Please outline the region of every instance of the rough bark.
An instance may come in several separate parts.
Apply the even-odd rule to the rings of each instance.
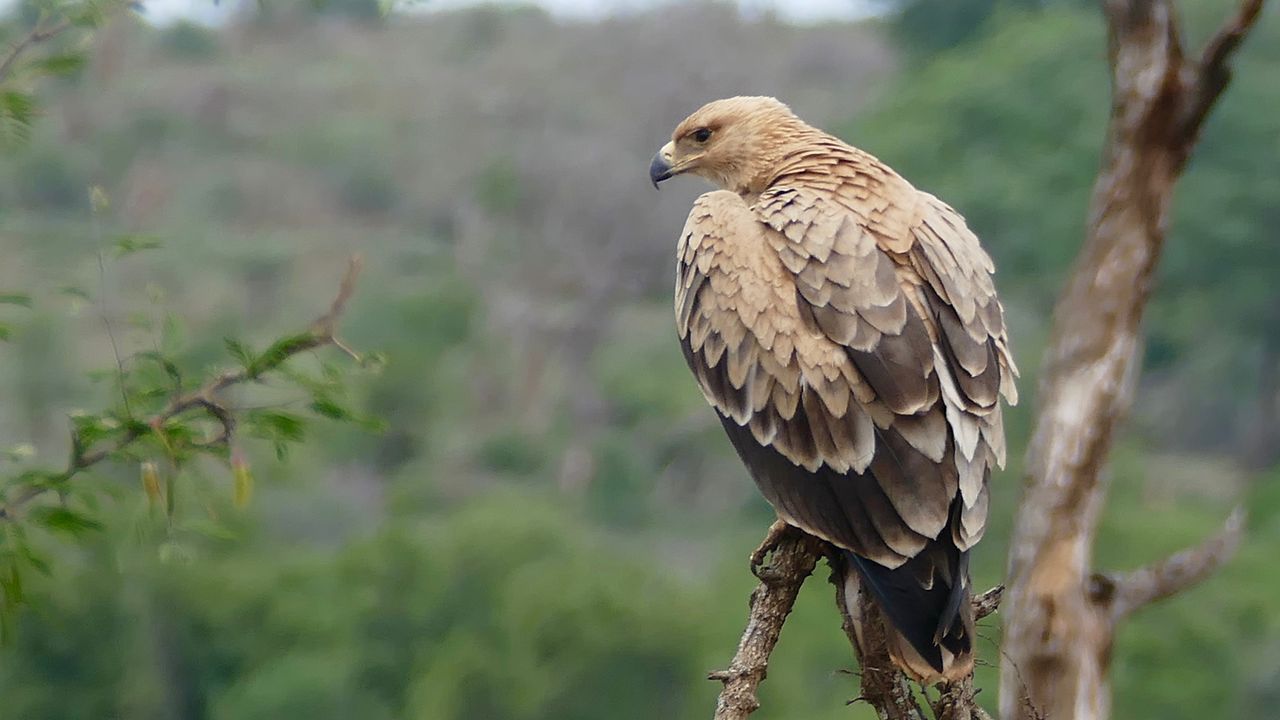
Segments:
[[[796,529],[777,522],[769,531],[762,545],[750,558],[761,581],[751,595],[748,621],[737,650],[728,669],[709,673],[708,678],[723,683],[713,720],[743,720],[760,707],[757,691],[767,674],[768,662],[803,582],[811,575],[819,559],[825,556],[832,570],[831,582],[836,588],[836,603],[842,619],[842,627],[860,664],[861,694],[851,702],[867,702],[883,720],[991,720],[975,701],[971,677],[960,683],[938,685],[938,698],[923,698],[932,715],[924,713],[910,680],[894,666],[888,651],[885,620],[871,595],[862,589],[853,573],[831,546]],[[979,621],[997,611],[1005,589],[997,586],[973,599],[974,618]]]
[[[1001,714],[1004,718],[1101,719],[1109,715],[1110,695],[1107,678],[1115,621],[1143,604],[1174,593],[1211,572],[1228,555],[1241,529],[1234,519],[1206,548],[1181,554],[1185,562],[1168,561],[1127,576],[1094,576],[1089,567],[1093,541],[1106,492],[1103,472],[1116,428],[1130,408],[1136,371],[1141,359],[1140,324],[1167,229],[1171,196],[1207,116],[1230,80],[1229,59],[1258,17],[1263,0],[1246,0],[1197,58],[1185,58],[1172,0],[1104,0],[1112,81],[1112,114],[1101,167],[1092,198],[1086,241],[1075,270],[1058,301],[1039,394],[1040,407],[1028,455],[1026,485],[1011,544],[1001,668]],[[1137,593],[1137,585],[1158,576],[1159,592]]]
[[[721,681],[724,685],[717,702],[714,720],[744,720],[760,706],[756,690],[766,676],[768,661],[787,617],[790,613],[802,584],[812,572],[823,551],[821,542],[799,531],[782,533],[775,538],[772,529],[768,540],[773,539],[771,564],[757,572],[762,581],[751,594],[748,622],[734,657],[727,670],[711,672],[707,678]]]

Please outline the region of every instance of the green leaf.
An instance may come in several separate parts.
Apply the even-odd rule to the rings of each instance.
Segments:
[[[250,375],[255,377],[278,366],[293,355],[314,346],[316,342],[315,336],[309,332],[282,338],[276,341],[256,360],[249,369]]]
[[[18,605],[23,602],[24,597],[21,573],[17,563],[10,560],[0,571],[0,592],[4,596],[3,601],[6,606]]]
[[[15,146],[25,145],[29,141],[31,129],[37,111],[37,107],[34,97],[30,94],[14,90],[0,91],[0,144]]]
[[[112,243],[113,250],[116,257],[123,257],[134,253],[161,247],[162,243],[157,237],[144,235],[124,235],[114,239]]]
[[[75,52],[66,52],[51,55],[32,62],[28,67],[39,73],[49,75],[70,75],[82,69],[86,63],[86,57],[83,53]]]
[[[83,452],[97,443],[113,434],[118,428],[118,424],[102,416],[91,414],[76,414],[71,417],[73,432],[73,441],[78,451]]]
[[[261,434],[268,439],[288,441],[301,441],[305,435],[305,425],[302,419],[295,415],[279,411],[259,411],[252,414],[251,419]]]
[[[101,523],[86,515],[65,507],[39,507],[32,511],[29,516],[32,521],[52,531],[62,532],[72,536],[80,536],[87,532],[99,530],[103,527]]]
[[[31,298],[28,294],[20,293],[0,293],[0,304],[9,305],[15,305],[27,308],[32,307],[32,302]]]
[[[45,559],[34,551],[29,545],[24,544],[19,546],[18,551],[27,564],[45,576],[51,576],[51,566]]]
[[[182,374],[174,361],[162,353],[157,351],[146,351],[136,354],[138,359],[151,361],[162,368],[168,378],[173,381],[176,386],[181,386]]]
[[[4,323],[0,323],[0,341],[8,341],[11,337],[12,332],[11,327]]]
[[[228,352],[242,364],[247,370],[251,369],[255,362],[252,352],[242,343],[234,338],[226,337],[224,340],[224,344]]]
[[[336,420],[348,420],[352,418],[352,413],[346,408],[337,403],[330,398],[317,396],[310,405],[311,410],[320,416]]]

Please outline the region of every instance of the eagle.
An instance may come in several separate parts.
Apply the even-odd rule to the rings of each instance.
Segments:
[[[1004,467],[1005,447],[1000,398],[1015,405],[1017,370],[1008,345],[1004,314],[993,284],[994,264],[960,214],[944,202],[918,189],[877,158],[803,121],[777,98],[736,97],[708,103],[680,123],[649,165],[653,184],[684,174],[698,175],[718,188],[697,198],[678,241],[674,305],[678,337],[687,364],[752,478],[781,520],[842,550],[891,623],[890,652],[896,664],[921,683],[959,679],[973,669],[973,630],[968,554],[984,533],[992,467]]]

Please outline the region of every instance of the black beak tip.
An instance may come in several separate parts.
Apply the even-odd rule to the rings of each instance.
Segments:
[[[656,189],[661,181],[665,180],[671,177],[670,166],[659,153],[652,160],[649,170],[649,176],[653,185]]]

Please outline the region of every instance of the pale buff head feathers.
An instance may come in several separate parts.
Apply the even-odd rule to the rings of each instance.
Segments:
[[[771,97],[735,97],[709,102],[680,123],[673,132],[672,139],[657,152],[650,166],[650,177],[654,184],[680,174],[688,173],[703,177],[718,187],[743,194],[759,193],[779,161],[785,155],[788,142],[812,130],[783,103]]]

